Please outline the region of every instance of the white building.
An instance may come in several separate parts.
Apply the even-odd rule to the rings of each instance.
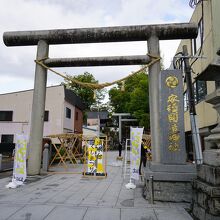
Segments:
[[[51,134],[57,134],[71,132],[82,133],[83,117],[82,110],[85,108],[80,98],[72,91],[67,89],[63,86],[54,86],[52,87],[48,87],[46,91],[46,99],[44,121],[44,136]],[[25,134],[29,134],[30,130],[31,113],[32,109],[33,90],[26,90],[28,91],[23,91],[4,94],[0,94],[0,143],[14,143],[14,135],[23,133]]]

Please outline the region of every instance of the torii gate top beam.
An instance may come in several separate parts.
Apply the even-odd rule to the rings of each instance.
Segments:
[[[173,23],[169,24],[149,25],[127,26],[106,27],[94,28],[65,29],[46,30],[26,31],[22,31],[4,32],[3,39],[6,46],[24,46],[37,45],[40,40],[44,40],[49,44],[65,44],[88,43],[115,42],[140,41],[144,41],[148,40],[152,36],[157,36],[159,40],[185,39],[189,39],[196,38],[197,34],[198,34],[197,25],[192,23]]]

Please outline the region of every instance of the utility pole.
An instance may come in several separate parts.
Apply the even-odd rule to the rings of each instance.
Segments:
[[[192,84],[191,71],[191,67],[190,67],[188,54],[187,47],[185,44],[183,47],[183,53],[184,59],[183,57],[185,69],[185,74],[187,87],[187,91],[189,103],[189,107],[190,119],[192,135],[193,142],[195,155],[195,161],[197,165],[202,164],[203,162],[203,157],[202,155],[201,142],[198,127],[196,121],[196,113],[194,96],[194,92]]]

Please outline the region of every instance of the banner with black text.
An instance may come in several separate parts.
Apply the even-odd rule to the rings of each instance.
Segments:
[[[131,162],[130,166],[131,178],[137,180],[139,180],[139,167],[140,163],[141,149],[142,136],[143,132],[143,128],[135,128],[131,127],[130,131],[131,147],[131,151],[130,158]]]

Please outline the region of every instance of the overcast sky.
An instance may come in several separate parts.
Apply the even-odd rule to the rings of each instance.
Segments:
[[[169,23],[188,22],[191,16],[193,11],[188,4],[189,0],[1,0],[0,15],[0,33],[1,37],[0,44],[0,94],[10,92],[28,89],[32,89],[34,85],[34,77],[35,65],[34,60],[36,56],[36,46],[16,47],[6,47],[3,42],[2,36],[5,31],[40,30],[49,29],[59,29],[71,28],[134,25]],[[89,44],[63,45],[50,46],[49,57],[68,57],[99,56],[134,55],[143,55],[147,53],[147,42],[129,42],[127,43]],[[117,67],[99,67],[61,68],[57,70],[71,74],[81,74],[87,71],[93,74],[98,81],[103,82],[109,82],[120,78],[139,68],[139,66],[121,66]],[[172,57],[175,53],[179,41],[162,41],[160,45],[165,67],[169,67]],[[48,86],[59,84],[63,79],[48,71]]]

